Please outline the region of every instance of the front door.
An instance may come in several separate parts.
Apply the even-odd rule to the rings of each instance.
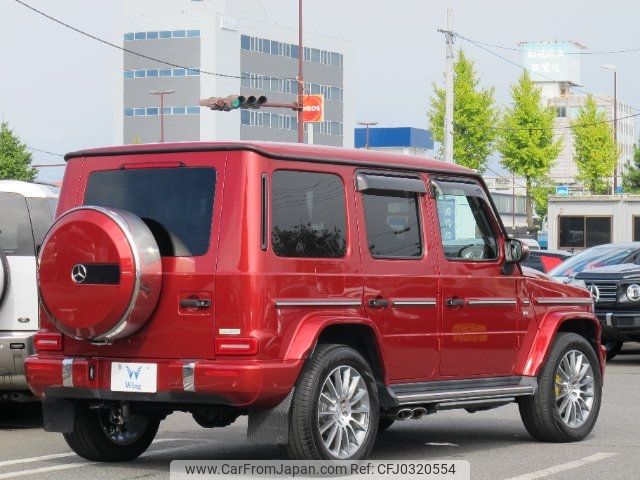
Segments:
[[[472,375],[504,375],[512,372],[515,364],[518,342],[517,332],[520,308],[517,290],[518,268],[507,274],[502,274],[504,236],[485,192],[481,185],[472,180],[436,179],[433,183],[436,205],[440,227],[441,284],[442,334],[443,348],[441,356],[440,372],[443,377],[466,377]]]
[[[358,172],[356,181],[359,192],[357,204],[359,235],[362,252],[362,265],[364,280],[364,300],[368,317],[374,321],[382,338],[387,379],[392,383],[423,380],[431,377],[437,369],[438,356],[437,345],[437,280],[436,273],[437,253],[427,248],[430,231],[427,227],[426,206],[426,179],[418,175],[393,176],[389,172]]]

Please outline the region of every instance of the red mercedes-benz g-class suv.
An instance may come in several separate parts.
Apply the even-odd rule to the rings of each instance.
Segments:
[[[107,148],[70,153],[55,223],[46,236],[39,258],[39,285],[43,309],[42,328],[35,338],[36,354],[25,361],[29,388],[42,397],[46,430],[62,432],[70,447],[81,456],[96,461],[131,460],[148,448],[162,419],[174,411],[189,411],[202,427],[223,427],[248,414],[248,440],[281,444],[289,457],[297,459],[359,459],[369,454],[377,434],[397,420],[405,420],[456,407],[476,412],[517,401],[526,429],[540,441],[576,441],[589,435],[599,414],[605,360],[600,341],[600,328],[589,293],[520,267],[528,248],[507,235],[481,177],[476,172],[438,161],[365,151],[269,143],[181,143]]]

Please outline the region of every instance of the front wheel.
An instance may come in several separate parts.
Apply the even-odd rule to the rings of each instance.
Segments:
[[[146,451],[154,439],[158,429],[160,421],[141,414],[130,414],[123,418],[122,409],[110,408],[92,408],[84,404],[77,404],[76,413],[73,432],[64,434],[64,438],[70,447],[80,456],[91,461],[110,462],[130,461],[136,458]]]
[[[285,453],[289,458],[297,460],[354,460],[366,458],[373,446],[376,436],[379,408],[376,384],[370,368],[365,359],[357,351],[344,345],[324,344],[317,347],[313,355],[306,364],[296,385],[291,407],[291,417],[288,443],[284,448]]]
[[[538,389],[534,396],[523,398],[519,401],[520,414],[527,431],[535,438],[542,441],[557,442],[568,442],[582,440],[591,432],[597,420],[601,403],[602,381],[599,362],[592,346],[584,337],[573,333],[559,333],[554,342],[547,360],[541,369],[538,379]]]

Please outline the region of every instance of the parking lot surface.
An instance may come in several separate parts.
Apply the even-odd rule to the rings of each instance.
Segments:
[[[479,480],[509,479],[530,480],[539,478],[558,479],[636,479],[640,465],[640,344],[629,344],[607,367],[602,411],[594,432],[584,441],[571,444],[545,444],[534,441],[524,429],[515,404],[487,412],[471,414],[461,411],[442,412],[421,420],[397,423],[379,437],[372,454],[374,459],[462,459],[471,462],[471,478]],[[226,429],[202,429],[186,414],[173,414],[162,424],[155,443],[140,459],[126,464],[98,464],[85,461],[71,452],[60,434],[43,432],[38,405],[19,405],[8,407],[4,404],[0,410],[0,479],[24,478],[42,480],[70,479],[112,480],[137,479],[168,479],[170,460],[259,459],[282,459],[278,447],[249,444],[246,440],[246,419],[242,418]]]

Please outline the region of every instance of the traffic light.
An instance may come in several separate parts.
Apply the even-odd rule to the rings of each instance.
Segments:
[[[258,109],[269,100],[264,96],[247,96],[249,97],[232,95],[225,97],[212,97],[208,99],[200,100],[199,105],[204,107],[208,107],[215,111],[231,111],[239,108]]]

